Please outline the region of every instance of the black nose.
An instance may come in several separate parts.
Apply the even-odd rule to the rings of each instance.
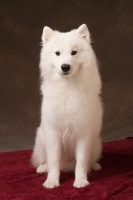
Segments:
[[[63,72],[68,72],[70,69],[70,65],[68,64],[65,64],[61,65],[61,68]]]

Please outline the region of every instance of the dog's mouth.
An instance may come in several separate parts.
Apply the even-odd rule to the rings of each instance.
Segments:
[[[68,78],[72,76],[72,74],[69,70],[69,72],[63,72],[61,73],[62,77],[63,77],[66,78],[64,77]]]
[[[63,72],[62,74],[66,76],[70,74],[69,72]]]

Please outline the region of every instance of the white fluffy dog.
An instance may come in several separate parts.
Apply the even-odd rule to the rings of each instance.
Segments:
[[[43,98],[42,100],[41,119],[40,126],[37,131],[36,139],[32,158],[34,166],[37,167],[37,173],[43,173],[48,172],[47,178],[43,185],[47,188],[53,188],[59,185],[60,170],[75,170],[75,176],[74,187],[80,188],[88,185],[87,174],[90,170],[100,170],[101,166],[97,162],[100,158],[102,146],[101,143],[100,133],[102,122],[102,104],[100,98],[101,86],[101,82],[97,66],[96,58],[91,46],[90,35],[87,26],[84,24],[77,29],[66,33],[61,33],[53,30],[46,26],[43,31],[42,38],[42,47],[40,64],[41,78],[41,90]]]

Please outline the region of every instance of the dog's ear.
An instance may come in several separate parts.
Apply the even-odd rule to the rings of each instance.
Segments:
[[[83,38],[87,39],[88,41],[90,38],[90,34],[86,24],[84,24],[80,26],[77,30],[78,34]]]
[[[46,26],[45,26],[43,30],[42,37],[43,38],[41,38],[43,42],[48,41],[49,41],[52,36],[54,33],[54,31],[50,28]]]

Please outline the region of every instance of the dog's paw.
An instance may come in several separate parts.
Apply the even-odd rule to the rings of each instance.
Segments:
[[[45,173],[47,172],[47,168],[46,164],[44,164],[40,165],[37,169],[36,172],[40,174]]]
[[[102,168],[100,164],[95,162],[95,164],[94,162],[91,168],[93,171],[100,171]]]
[[[75,180],[74,184],[73,185],[74,187],[79,188],[84,187],[88,185],[89,185],[89,181],[85,180]]]
[[[54,188],[59,186],[59,182],[54,180],[46,180],[43,184],[44,187],[50,189]]]

